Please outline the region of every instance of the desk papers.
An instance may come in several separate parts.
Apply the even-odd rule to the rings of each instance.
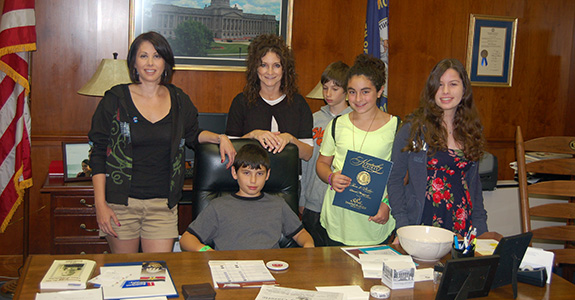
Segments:
[[[326,292],[341,293],[345,295],[345,300],[369,300],[370,296],[369,292],[363,290],[360,286],[356,285],[349,285],[345,286],[331,286],[315,287],[319,291]]]
[[[142,266],[142,262],[135,263],[115,264],[106,265],[100,268],[100,278],[98,279],[102,285],[104,299],[122,299],[127,298],[150,297],[160,296],[171,297],[177,297],[178,293],[167,268],[166,272],[165,281],[156,281],[152,282],[140,281],[140,277]],[[113,280],[106,279],[105,273]]]
[[[344,294],[340,293],[327,292],[323,291],[313,291],[298,289],[278,287],[269,285],[263,285],[260,290],[255,300],[299,300],[303,299],[312,300],[344,300]]]
[[[475,252],[476,252],[484,256],[491,255],[492,255],[494,251],[498,244],[498,241],[494,239],[476,239],[476,248]]]
[[[219,288],[231,288],[254,287],[260,287],[266,285],[273,285],[277,284],[276,280],[267,268],[262,260],[240,260],[236,261],[232,260],[211,260],[208,262],[214,283],[214,287]]]
[[[85,290],[63,291],[59,292],[37,293],[35,299],[36,300],[75,300],[79,299],[86,300],[102,300],[102,289],[87,289]]]
[[[79,289],[86,289],[86,284],[94,269],[97,262],[90,260],[74,259],[72,260],[54,260],[52,264],[40,283],[40,290],[56,290]]]
[[[402,255],[398,251],[387,245],[379,245],[375,246],[355,247],[344,247],[340,249],[351,257],[358,262],[360,262],[359,258],[359,254],[366,254],[389,255]]]
[[[368,278],[381,279],[382,275],[383,267],[385,262],[396,261],[402,262],[413,263],[412,257],[408,255],[390,255],[368,254],[359,254],[359,258],[364,276],[364,278]]]

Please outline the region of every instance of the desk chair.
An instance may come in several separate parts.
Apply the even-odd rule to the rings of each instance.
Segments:
[[[520,127],[518,125],[516,135],[516,156],[517,160],[521,215],[522,232],[533,232],[533,239],[557,241],[565,242],[565,249],[550,250],[555,253],[555,266],[563,266],[563,277],[573,283],[573,272],[575,268],[575,227],[574,223],[575,215],[575,157],[575,137],[559,136],[543,137],[530,140],[524,142]],[[564,203],[556,203],[534,206],[530,206],[529,199],[529,194],[547,195],[565,197],[570,199]],[[525,156],[525,151],[532,152],[544,152],[568,154],[570,158],[545,159],[526,163]],[[531,228],[532,217],[539,218],[552,218],[556,220],[566,220],[565,225],[544,227],[535,229]],[[564,176],[566,179],[543,181],[528,185],[527,178],[527,172],[531,172],[555,176]]]
[[[218,145],[205,143],[198,146],[195,152],[192,198],[192,219],[194,220],[204,208],[208,205],[210,201],[221,196],[237,192],[239,188],[237,182],[233,179],[230,169],[226,169],[225,164],[222,164]],[[283,198],[296,214],[298,213],[300,181],[299,183],[300,166],[298,147],[292,144],[288,144],[279,154],[270,154],[271,170],[270,176],[262,191],[269,194],[277,195]],[[232,143],[237,151],[244,145],[249,143],[259,145],[258,141],[250,139],[231,139]],[[297,246],[297,243],[292,239],[288,239],[283,236],[279,243],[281,248]]]

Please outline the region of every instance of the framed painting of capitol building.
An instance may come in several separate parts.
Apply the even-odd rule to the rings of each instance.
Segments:
[[[257,36],[266,33],[274,33],[282,36],[289,46],[291,42],[291,30],[293,10],[293,0],[130,0],[130,28],[129,37],[130,43],[142,32],[155,31],[163,35],[171,45],[176,61],[176,69],[185,70],[244,71],[249,43]]]

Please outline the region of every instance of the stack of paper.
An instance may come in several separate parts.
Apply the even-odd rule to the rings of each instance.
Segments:
[[[340,293],[327,292],[323,291],[313,291],[298,289],[278,287],[269,285],[263,285],[255,300],[271,300],[269,299],[278,300],[299,300],[303,299],[324,300],[344,300],[344,294]]]
[[[48,289],[55,290],[78,289],[86,289],[86,284],[94,269],[96,264],[95,261],[89,260],[76,259],[74,260],[54,260],[50,268],[43,278],[40,284],[40,289],[43,290]]]
[[[317,290],[323,292],[341,293],[344,294],[346,300],[369,300],[370,296],[369,292],[363,290],[360,286],[356,285],[350,285],[346,286],[332,286],[316,287]]]
[[[178,297],[178,293],[170,275],[169,271],[166,267],[165,281],[141,281],[140,279],[142,268],[142,262],[136,263],[110,264],[100,268],[100,274],[95,280],[91,281],[102,286],[104,299],[113,299],[162,296],[169,297]]]
[[[267,268],[262,260],[241,260],[237,261],[231,260],[211,260],[208,262],[214,283],[214,287],[221,288],[261,287],[263,285],[273,285],[277,284],[276,280]]]

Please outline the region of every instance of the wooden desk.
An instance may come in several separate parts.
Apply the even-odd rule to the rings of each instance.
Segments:
[[[58,254],[105,253],[109,251],[107,241],[99,236],[96,214],[94,206],[94,195],[92,181],[79,181],[65,182],[62,176],[47,176],[46,180],[39,192],[50,194],[50,217],[51,239],[50,254]],[[191,221],[192,217],[191,206],[182,201],[178,211],[179,219],[179,232],[183,233]],[[184,193],[189,193],[192,189],[192,179],[186,179],[183,189]]]
[[[272,272],[280,286],[312,290],[317,286],[350,285],[358,285],[368,292],[372,285],[382,284],[378,279],[364,279],[360,264],[347,255],[338,247],[321,247],[311,249],[297,248],[266,250],[171,253],[159,254],[132,254],[128,255],[116,254],[70,255],[30,255],[27,260],[14,299],[34,299],[35,295],[39,290],[39,283],[54,259],[66,259],[77,258],[92,259],[96,261],[98,267],[106,263],[131,262],[150,260],[165,260],[180,295],[178,299],[182,299],[181,288],[183,284],[213,283],[208,265],[208,260],[227,260],[260,259],[266,262],[272,260],[283,260],[291,264],[287,270],[279,272]],[[542,288],[520,283],[518,287],[519,294],[517,299],[572,299],[575,294],[575,286],[558,276],[553,275],[552,284]],[[435,299],[435,286],[432,281],[415,283],[415,289],[392,290],[390,299]],[[255,299],[260,289],[217,289],[216,299]],[[491,291],[486,299],[513,299],[512,287],[508,285]]]

